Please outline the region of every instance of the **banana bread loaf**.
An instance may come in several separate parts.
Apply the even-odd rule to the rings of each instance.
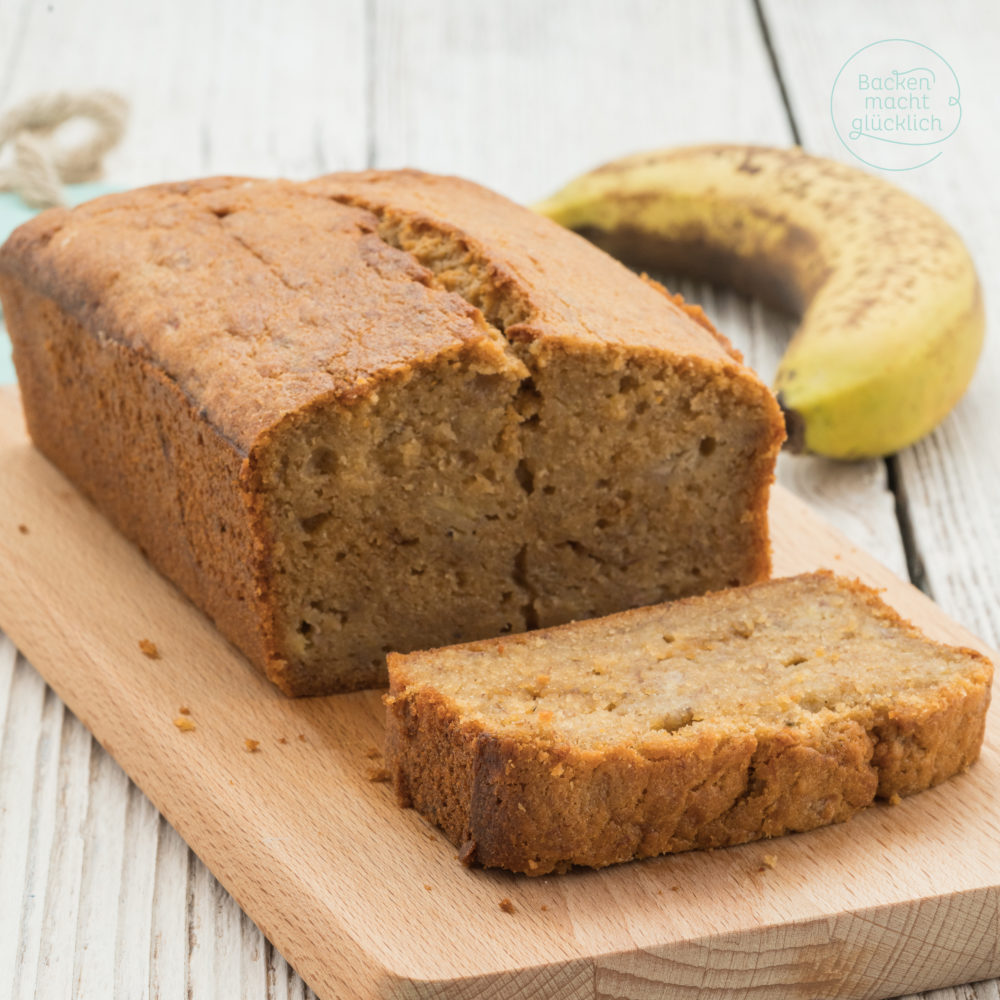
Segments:
[[[559,226],[469,182],[406,171],[335,175],[307,183],[223,178],[153,187],[44,213],[15,232],[0,251],[0,288],[30,433],[36,444],[276,683],[290,694],[322,693],[385,683],[385,653],[513,632],[763,578],[769,567],[765,504],[783,423],[771,394],[702,316]]]
[[[930,642],[865,587],[824,572],[739,588],[532,633],[389,658],[387,763],[401,805],[415,807],[462,847],[462,859],[534,875],[697,848],[725,846],[843,821],[877,797],[889,799],[926,789],[965,768],[979,755],[990,694],[992,666],[980,653]]]

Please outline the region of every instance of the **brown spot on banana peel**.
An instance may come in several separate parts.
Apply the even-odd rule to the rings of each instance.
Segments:
[[[764,169],[760,164],[756,164],[752,162],[753,151],[748,149],[747,153],[743,161],[737,169],[741,172],[747,173],[752,175],[758,173]]]
[[[786,437],[783,447],[796,454],[806,451],[805,441],[806,423],[801,414],[787,405],[780,391],[776,394],[778,403],[781,408],[785,423]]]

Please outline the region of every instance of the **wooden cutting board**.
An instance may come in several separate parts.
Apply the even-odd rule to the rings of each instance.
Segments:
[[[321,998],[472,998],[884,997],[1000,975],[1000,766],[997,711],[990,717],[982,760],[968,773],[894,807],[875,806],[845,825],[732,849],[693,853],[539,880],[461,867],[454,848],[413,812],[397,809],[389,786],[369,779],[378,766],[384,715],[378,691],[293,702],[277,692],[28,444],[13,390],[0,392],[0,625],[78,717],[130,775]],[[785,574],[825,566],[885,588],[888,601],[938,639],[985,648],[923,595],[855,548],[780,488],[771,505],[777,573]],[[184,705],[196,729],[184,733],[173,724]],[[141,653],[140,639],[156,643],[159,659]],[[513,902],[513,914],[499,909],[503,897]]]

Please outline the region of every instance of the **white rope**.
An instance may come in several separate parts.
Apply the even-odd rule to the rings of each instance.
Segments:
[[[14,191],[33,207],[42,208],[64,204],[62,185],[92,180],[101,175],[104,155],[119,142],[124,133],[128,109],[126,100],[107,90],[82,93],[59,92],[37,95],[12,108],[0,118],[0,152],[9,144],[12,151],[12,164],[0,169],[0,190]],[[89,118],[96,125],[91,134],[76,146],[62,148],[54,140],[54,132],[61,125],[77,117]]]

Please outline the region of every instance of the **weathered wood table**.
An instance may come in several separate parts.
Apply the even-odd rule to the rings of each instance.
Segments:
[[[966,238],[984,282],[988,314],[1000,297],[1000,189],[997,184],[1000,8],[988,2],[846,1],[823,5],[781,0],[645,0],[476,3],[468,0],[285,0],[180,0],[155,6],[111,0],[86,5],[10,0],[0,6],[0,111],[39,90],[104,86],[127,95],[134,111],[128,137],[110,159],[107,180],[121,186],[216,173],[304,177],[335,169],[409,165],[468,176],[525,202],[535,201],[590,165],[639,149],[716,140],[801,145],[814,152],[849,160],[830,123],[830,90],[839,68],[854,51],[875,40],[903,36],[932,45],[950,61],[962,85],[963,122],[938,161],[892,178],[942,212]],[[310,991],[154,808],[6,639],[0,638],[0,997],[300,997]],[[889,460],[841,464],[783,455],[778,478],[860,547],[930,594],[952,617],[995,646],[1000,642],[1000,346],[992,323],[978,375],[959,407],[931,437]],[[703,306],[767,379],[773,372],[791,321],[721,290],[680,281],[672,284]],[[1000,998],[995,981],[925,994],[939,998]]]

